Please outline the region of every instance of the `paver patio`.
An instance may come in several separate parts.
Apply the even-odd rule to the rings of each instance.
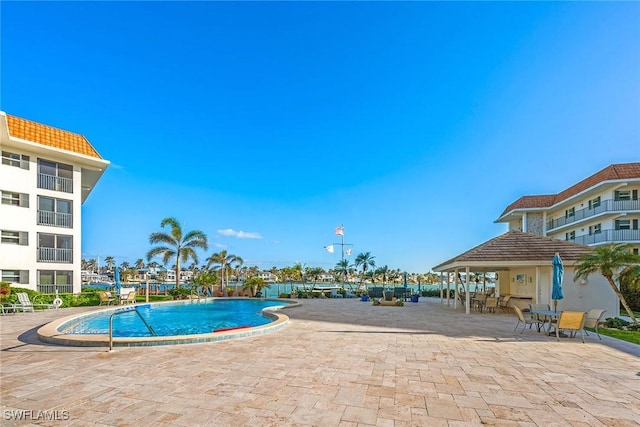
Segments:
[[[439,299],[421,298],[419,303],[408,303],[403,307],[379,307],[354,299],[301,300],[304,305],[284,311],[291,319],[285,327],[272,333],[229,341],[171,346],[118,348],[113,353],[104,348],[60,347],[39,343],[34,332],[39,326],[63,315],[96,308],[76,308],[4,316],[0,318],[1,339],[0,366],[2,425],[101,426],[450,426],[485,425],[516,426],[640,426],[640,346],[590,334],[583,345],[579,338],[557,340],[528,329],[522,334],[512,331],[517,321],[514,314],[464,314],[463,310],[441,305]],[[15,416],[31,416],[31,420],[16,421]]]

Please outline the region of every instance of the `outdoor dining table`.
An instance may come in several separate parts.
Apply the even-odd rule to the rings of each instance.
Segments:
[[[531,315],[535,315],[542,316],[543,322],[542,329],[545,329],[544,325],[548,323],[550,328],[546,331],[549,332],[551,327],[552,321],[560,316],[561,312],[552,310],[530,310]],[[538,328],[538,332],[540,332],[540,328]]]

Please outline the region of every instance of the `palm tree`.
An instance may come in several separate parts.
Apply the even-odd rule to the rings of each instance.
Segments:
[[[137,259],[135,263],[135,267],[138,269],[143,269],[145,266],[144,260],[142,259]]]
[[[630,282],[635,282],[637,279],[638,266],[640,263],[640,255],[634,254],[631,250],[635,247],[631,244],[615,243],[596,247],[589,253],[582,256],[578,261],[574,280],[586,279],[591,273],[598,272],[604,276],[614,292],[627,312],[633,323],[637,323],[637,320],[614,279],[614,275],[617,275],[619,280]]]
[[[342,260],[337,262],[335,267],[334,269],[337,274],[341,274],[345,283],[347,282],[347,276],[349,268],[350,267],[349,262],[346,258]]]
[[[374,260],[375,256],[372,256],[370,252],[360,253],[355,259],[355,265],[357,269],[360,265],[362,269],[361,282],[362,283],[365,274],[369,266],[374,267],[376,262]]]
[[[386,265],[382,266],[377,269],[377,273],[378,275],[382,275],[382,283],[383,285],[386,284],[389,271],[389,267]]]
[[[323,274],[324,270],[320,267],[312,267],[307,269],[307,275],[311,276],[313,278],[313,282],[314,286],[314,288],[316,284],[319,277]]]
[[[115,260],[114,257],[110,256],[107,256],[105,259],[105,264],[108,270],[111,271],[113,268],[115,264]]]
[[[215,253],[208,258],[207,259],[207,268],[209,268],[213,265],[215,270],[220,270],[221,287],[221,291],[224,291],[225,279],[228,275],[228,270],[232,268],[236,264],[242,264],[243,262],[242,258],[232,254],[228,254],[226,250],[224,250],[219,253]]]
[[[155,232],[150,235],[149,240],[149,244],[161,244],[161,246],[153,247],[147,254],[147,261],[154,257],[161,255],[163,260],[163,264],[167,264],[171,258],[175,257],[176,263],[176,288],[180,287],[180,262],[186,263],[190,259],[197,263],[198,258],[195,249],[200,248],[204,250],[208,250],[207,237],[201,230],[195,230],[184,234],[181,225],[175,218],[170,217],[162,220],[161,227],[170,226],[171,230],[169,234],[162,232]]]

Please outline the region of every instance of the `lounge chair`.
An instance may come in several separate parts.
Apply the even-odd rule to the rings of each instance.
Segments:
[[[518,322],[514,328],[514,332],[516,330],[520,323],[522,323],[523,327],[521,331],[520,330],[521,335],[528,324],[531,330],[531,326],[535,324],[539,331],[539,323],[536,319],[532,318],[526,318],[523,313],[521,309],[516,305],[513,306],[514,310],[516,313],[518,320]]]
[[[108,305],[112,305],[110,304],[117,300],[114,298],[110,292],[103,291],[99,291],[98,294],[100,301],[99,306],[104,305],[102,304]]]
[[[594,328],[597,335],[600,340],[601,338],[598,329],[606,311],[602,309],[591,309],[587,314],[584,326],[590,328]],[[588,333],[585,329],[585,332],[588,336]]]
[[[560,339],[560,331],[568,331],[572,334],[570,335],[574,337],[579,330],[581,333],[582,342],[584,343],[584,328],[587,312],[562,311],[556,325],[556,335],[558,342]]]
[[[28,312],[34,312],[36,307],[40,307],[48,309],[52,309],[57,308],[55,304],[35,304],[31,302],[27,293],[17,292],[16,294],[18,298],[19,302],[15,306],[15,310],[22,310],[23,313]]]

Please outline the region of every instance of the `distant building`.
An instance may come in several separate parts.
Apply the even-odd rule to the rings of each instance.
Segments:
[[[591,246],[613,243],[630,243],[635,245],[634,253],[638,253],[640,246],[640,201],[639,197],[640,187],[640,162],[635,163],[613,164],[566,189],[557,194],[523,196],[508,206],[495,222],[508,224],[508,231],[520,231]]]
[[[257,275],[258,278],[262,278],[265,282],[270,283],[277,283],[278,281],[278,276],[270,272],[259,272]]]
[[[16,286],[51,293],[57,291],[80,293],[82,280],[81,267],[82,205],[110,163],[104,160],[84,136],[0,112],[0,148],[1,152],[0,173],[0,280],[11,282]]]

